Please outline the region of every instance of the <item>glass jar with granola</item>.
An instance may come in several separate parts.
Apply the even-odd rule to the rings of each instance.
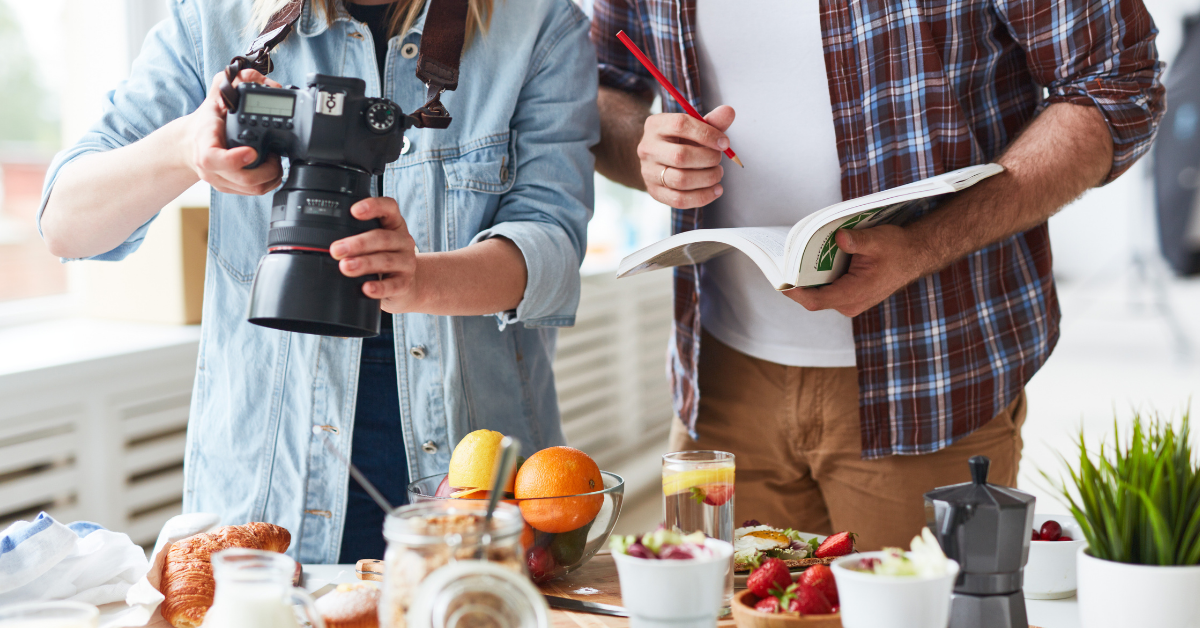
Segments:
[[[519,509],[511,504],[499,503],[493,516],[491,528],[485,536],[483,526],[486,513],[486,502],[478,500],[440,500],[413,504],[399,508],[388,515],[384,527],[384,536],[387,541],[382,598],[379,608],[381,628],[407,628],[407,615],[419,586],[432,572],[451,562],[474,559],[481,544],[486,544],[485,559],[521,575],[526,573],[519,540],[524,527]]]

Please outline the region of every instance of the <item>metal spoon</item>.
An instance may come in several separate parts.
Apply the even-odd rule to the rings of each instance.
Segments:
[[[513,470],[520,448],[520,443],[506,435],[501,441],[499,446],[500,450],[495,469],[489,497],[487,509],[483,525],[483,534],[476,552],[475,559],[482,559],[486,548],[490,545],[491,539],[490,535],[491,523],[496,507],[502,496],[509,477]]]

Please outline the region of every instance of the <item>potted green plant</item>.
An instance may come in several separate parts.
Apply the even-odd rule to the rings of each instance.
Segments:
[[[1070,484],[1060,481],[1055,484],[1089,544],[1077,554],[1078,597],[1082,624],[1086,628],[1153,626],[1160,628],[1200,626],[1200,467],[1191,445],[1188,416],[1185,412],[1178,426],[1158,415],[1151,417],[1136,413],[1125,440],[1118,424],[1114,426],[1115,441],[1090,450],[1080,432],[1077,467],[1064,460],[1070,474]]]

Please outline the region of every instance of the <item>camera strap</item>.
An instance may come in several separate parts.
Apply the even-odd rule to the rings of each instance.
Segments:
[[[427,87],[427,103],[408,116],[411,125],[420,128],[448,128],[452,118],[440,100],[442,92],[457,88],[459,66],[464,43],[469,0],[425,0],[431,4],[427,11],[416,75]],[[274,69],[269,53],[287,38],[301,14],[305,0],[290,0],[272,16],[263,30],[253,41],[244,55],[235,56],[225,70],[219,88],[226,108],[237,109],[239,95],[232,82],[243,69],[254,69],[266,76]]]

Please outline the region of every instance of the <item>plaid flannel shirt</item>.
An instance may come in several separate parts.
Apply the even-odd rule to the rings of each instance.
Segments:
[[[1043,106],[1060,101],[1094,106],[1105,116],[1115,145],[1110,181],[1130,167],[1149,147],[1166,104],[1154,40],[1157,31],[1141,0],[796,0],[820,2],[824,54],[842,174],[842,196],[850,199],[996,158]],[[864,458],[936,452],[977,429],[1012,402],[1049,355],[1059,337],[1059,314],[1046,224],[977,251],[937,273],[919,279],[853,320]],[[623,29],[701,112],[693,0],[595,0],[592,30],[602,85],[645,94],[657,84],[614,35]],[[697,373],[700,345],[700,266],[675,269],[675,326],[668,365],[675,410],[694,435],[699,399]],[[672,211],[675,233],[703,227],[703,209]],[[798,60],[754,59],[746,62],[788,64]],[[666,95],[664,109],[682,110]]]

